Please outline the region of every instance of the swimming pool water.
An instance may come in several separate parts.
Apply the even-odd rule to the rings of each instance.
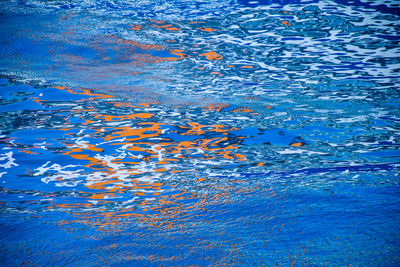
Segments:
[[[1,1],[0,7],[0,261],[2,266],[40,265],[49,266],[334,266],[396,266],[400,264],[398,249],[400,240],[400,186],[399,182],[400,156],[399,24],[400,7],[396,1],[315,1],[278,0],[166,1],[48,1],[31,0],[27,1]]]

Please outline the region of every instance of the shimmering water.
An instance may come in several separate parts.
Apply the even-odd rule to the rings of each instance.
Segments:
[[[400,183],[400,101],[399,74],[400,8],[397,1],[298,1],[294,0],[148,1],[48,1],[0,1],[0,261],[3,266],[39,265],[48,266],[291,266],[398,266],[400,262]]]

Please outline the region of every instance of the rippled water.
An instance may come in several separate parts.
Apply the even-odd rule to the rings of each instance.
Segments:
[[[0,1],[0,263],[5,266],[37,265],[74,266],[101,266],[105,265],[142,266],[395,266],[400,264],[398,249],[400,240],[400,186],[399,182],[400,134],[399,46],[400,8],[397,1],[298,1],[294,0],[150,1],[30,1]]]

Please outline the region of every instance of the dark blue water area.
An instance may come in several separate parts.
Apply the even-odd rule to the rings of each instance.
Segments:
[[[400,222],[400,162],[399,19],[399,7],[397,1],[307,1],[287,0],[233,1],[89,1],[77,2],[28,0],[0,2],[0,266],[390,266],[399,266]]]
[[[8,253],[5,263],[11,264],[36,263],[63,265],[67,264],[88,265],[111,264],[156,266],[151,260],[162,261],[166,264],[172,259],[177,264],[187,264],[186,256],[195,264],[206,265],[210,264],[209,258],[219,259],[216,264],[243,265],[256,265],[272,261],[282,264],[291,264],[294,257],[304,259],[305,262],[318,262],[325,258],[325,250],[335,252],[340,248],[342,257],[346,257],[347,261],[356,259],[359,264],[388,265],[397,257],[396,251],[388,252],[384,247],[390,246],[393,250],[397,246],[398,228],[396,221],[399,215],[397,209],[398,195],[392,193],[400,189],[391,187],[383,190],[373,190],[369,187],[346,187],[327,188],[323,191],[306,189],[286,193],[287,199],[272,199],[271,192],[261,195],[247,194],[248,199],[240,205],[225,203],[217,203],[211,206],[213,212],[197,212],[195,216],[206,216],[210,221],[197,226],[198,219],[193,221],[190,213],[178,221],[186,223],[184,232],[179,226],[172,228],[168,234],[161,232],[156,233],[144,226],[139,225],[130,219],[122,222],[132,226],[121,229],[115,226],[104,233],[89,228],[78,223],[71,223],[66,226],[49,226],[49,222],[58,214],[49,215],[45,220],[28,217],[2,222],[2,230],[11,233],[3,238],[3,251]],[[236,244],[251,248],[251,253],[242,249],[236,253],[231,249]],[[335,258],[325,264],[342,265],[345,260]],[[26,232],[26,223],[30,223],[36,232]],[[194,244],[202,250],[187,250]],[[385,207],[375,204],[385,200]],[[373,219],[377,217],[384,217],[378,223]],[[72,220],[68,216],[62,215],[65,221]],[[232,222],[231,218],[247,218]],[[385,234],[381,234],[381,227],[386,227]],[[281,215],[280,210],[284,207],[286,212]],[[241,228],[240,232],[229,230]],[[21,254],[30,256],[22,259]],[[300,215],[296,215],[300,210],[304,211]]]

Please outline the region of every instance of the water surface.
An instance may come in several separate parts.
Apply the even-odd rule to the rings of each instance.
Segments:
[[[38,265],[73,266],[224,266],[395,266],[400,264],[398,249],[400,238],[399,186],[400,152],[399,29],[399,7],[396,1],[229,1],[84,1],[78,2],[25,0],[0,2],[0,260],[4,266]]]

